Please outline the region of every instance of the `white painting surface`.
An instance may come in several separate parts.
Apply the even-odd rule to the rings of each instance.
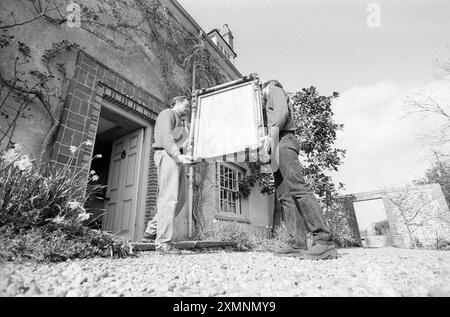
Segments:
[[[255,148],[258,144],[258,131],[257,116],[252,82],[241,86],[233,87],[233,88],[199,97],[199,101],[194,139],[194,156],[198,158],[208,158],[220,155],[230,154],[250,148]]]

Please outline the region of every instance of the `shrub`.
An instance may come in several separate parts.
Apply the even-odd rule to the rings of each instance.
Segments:
[[[450,251],[450,240],[440,239],[438,239],[437,242],[436,249],[439,250]]]
[[[288,239],[286,228],[284,225],[277,227],[272,231],[268,234],[264,235],[256,235],[254,239],[255,241],[255,245],[254,250],[259,251],[273,251],[282,247],[285,246]],[[267,228],[270,229],[272,228]]]
[[[236,222],[237,221],[224,221],[214,220],[212,223],[206,226],[199,235],[199,239],[202,240],[230,241],[236,242],[238,244],[238,248],[250,249],[254,247],[254,241],[248,225]]]
[[[389,224],[388,220],[382,220],[384,221],[380,221],[373,224],[373,228],[375,235],[379,236],[386,235],[390,235],[391,233]]]
[[[207,225],[198,238],[202,240],[232,241],[237,243],[239,249],[251,249],[255,251],[272,251],[285,245],[288,238],[287,235],[286,229],[283,225],[274,229],[271,227],[266,227],[265,230],[258,230],[251,227],[250,225],[233,221],[226,221],[214,220],[211,224]]]
[[[86,200],[102,187],[88,184],[85,172],[89,166],[75,169],[72,162],[86,142],[77,147],[69,147],[72,154],[68,162],[65,166],[57,168],[49,163],[38,164],[27,156],[20,153],[21,148],[17,146],[6,151],[0,156],[0,230],[1,234],[0,257],[7,260],[28,259],[39,261],[62,261],[74,258],[82,258],[96,256],[123,256],[131,254],[131,249],[127,244],[110,235],[89,229],[84,226],[91,216],[83,207]],[[88,182],[97,179],[95,172],[91,172]]]
[[[104,257],[124,257],[132,254],[131,246],[125,243],[112,235],[104,233],[81,226],[76,226],[58,225],[53,223],[49,223],[43,226],[37,227],[27,230],[22,230],[18,231],[10,225],[0,228],[0,259],[8,261],[18,261],[31,260],[39,263],[44,262],[56,262],[65,261],[71,259],[77,259],[90,258],[95,256]]]
[[[35,226],[40,226],[50,221],[79,223],[89,218],[84,209],[83,204],[90,193],[86,191],[86,181],[81,169],[77,171],[72,168],[71,161],[61,169],[49,163],[38,164],[27,156],[20,153],[20,148],[16,147],[8,150],[0,157],[0,227],[10,223],[18,228],[29,229]],[[79,149],[75,149],[72,159]]]
[[[361,247],[361,242],[351,237],[347,236],[338,235],[334,235],[332,231],[332,239],[336,246],[340,248],[344,248]]]

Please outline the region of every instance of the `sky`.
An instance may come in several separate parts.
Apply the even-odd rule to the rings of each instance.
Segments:
[[[386,0],[380,1],[346,0],[335,1],[307,0],[179,0],[180,3],[206,32],[227,23],[233,32],[235,50],[238,56],[234,64],[243,75],[257,72],[263,80],[277,78],[288,91],[296,91],[304,87],[315,86],[321,94],[330,94],[335,90],[341,94],[333,103],[336,121],[345,125],[344,131],[338,134],[336,145],[347,150],[347,155],[339,171],[333,174],[335,180],[347,184],[344,193],[355,193],[403,186],[423,176],[431,161],[418,137],[437,126],[437,118],[421,119],[405,115],[405,101],[408,97],[425,91],[446,105],[450,105],[450,83],[448,78],[441,79],[436,62],[450,60],[450,0]]]

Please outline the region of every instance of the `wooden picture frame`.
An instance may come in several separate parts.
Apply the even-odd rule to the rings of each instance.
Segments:
[[[188,153],[194,162],[203,161],[259,162],[267,164],[270,159],[267,155],[261,153],[259,148],[261,141],[267,134],[266,122],[262,102],[261,84],[257,75],[253,74],[237,80],[217,86],[193,92],[191,122]]]

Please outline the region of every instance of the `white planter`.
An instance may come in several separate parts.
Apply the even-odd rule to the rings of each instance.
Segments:
[[[365,239],[365,246],[369,248],[380,248],[389,246],[388,239],[388,237],[384,235],[382,236],[366,236]]]

